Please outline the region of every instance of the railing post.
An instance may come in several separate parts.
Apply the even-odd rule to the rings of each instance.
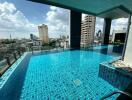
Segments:
[[[16,60],[17,60],[16,53],[14,51],[13,55],[15,59]]]
[[[19,52],[18,50],[18,55],[21,56],[20,50]]]
[[[33,55],[33,45],[31,48],[31,49]]]
[[[7,56],[5,57],[8,65],[10,66],[11,64],[9,57],[10,56]]]

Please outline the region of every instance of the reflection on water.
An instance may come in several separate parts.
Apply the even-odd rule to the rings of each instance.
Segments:
[[[123,47],[125,45],[105,45],[101,46],[91,47],[87,49],[84,50],[88,50],[102,53],[102,54],[109,55],[121,56],[122,55]]]

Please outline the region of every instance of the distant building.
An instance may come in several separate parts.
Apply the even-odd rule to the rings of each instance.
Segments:
[[[112,40],[111,38],[112,43],[118,42],[123,43],[125,42],[126,33],[126,29],[122,29],[120,30],[113,30],[112,35]]]
[[[32,45],[35,46],[42,46],[42,40],[39,39],[36,35],[32,34],[30,34],[30,36],[31,42],[30,40],[29,45],[32,41]]]
[[[60,45],[60,47],[65,48],[69,48],[69,36],[60,35],[60,41],[59,39]]]
[[[86,47],[91,44],[93,44],[94,40],[95,26],[95,20],[96,20],[94,16],[90,15],[86,15],[84,20],[82,21],[81,26],[81,47]]]
[[[30,39],[33,40],[38,40],[39,38],[33,34],[30,34]]]
[[[39,33],[39,37],[41,41],[42,39],[42,43],[49,43],[48,30],[48,26],[44,24],[40,25],[42,26],[38,26]]]
[[[99,29],[96,33],[94,37],[94,44],[99,44],[103,43],[103,34],[101,30]]]

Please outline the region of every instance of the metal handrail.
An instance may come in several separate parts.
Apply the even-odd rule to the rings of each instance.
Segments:
[[[122,94],[127,96],[131,98],[132,98],[132,95],[130,93],[121,91],[114,91],[110,93],[100,99],[101,100],[105,100],[105,99],[110,97],[115,94]]]

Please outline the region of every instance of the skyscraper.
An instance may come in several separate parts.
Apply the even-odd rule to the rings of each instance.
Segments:
[[[90,15],[85,15],[85,17],[81,24],[81,47],[86,47],[94,42],[94,38],[95,28],[95,22],[96,18],[94,16]]]
[[[40,41],[41,39],[43,43],[49,43],[48,30],[48,26],[44,24],[40,25],[42,26],[38,26],[39,34]]]

